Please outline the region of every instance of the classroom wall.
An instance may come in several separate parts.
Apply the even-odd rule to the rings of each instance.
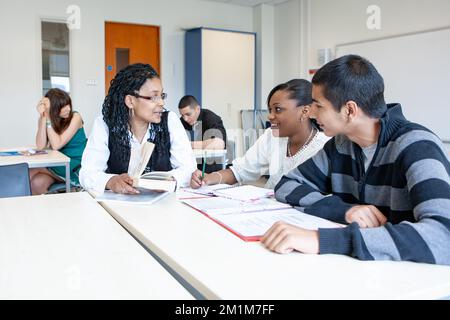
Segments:
[[[100,111],[104,95],[104,20],[157,25],[161,26],[161,68],[165,89],[169,94],[167,107],[175,111],[178,100],[184,93],[184,33],[182,29],[201,26],[254,32],[258,33],[257,56],[257,106],[264,108],[267,94],[274,85],[298,77],[309,78],[308,69],[317,66],[317,50],[321,48],[333,48],[339,44],[441,27],[450,25],[450,0],[375,0],[292,0],[272,7],[263,5],[252,8],[223,3],[197,0],[130,0],[126,2],[111,0],[88,1],[48,0],[29,1],[23,0],[0,0],[0,97],[3,114],[0,118],[0,147],[9,147],[33,144],[37,118],[35,107],[41,92],[41,75],[39,17],[64,19],[68,16],[66,9],[68,5],[75,4],[81,7],[81,29],[71,32],[72,95],[75,108],[82,113],[88,134],[94,118]],[[366,28],[366,7],[372,4],[380,5],[382,21],[381,30],[371,31]],[[98,86],[87,86],[87,80],[97,80]]]
[[[257,72],[256,77],[256,109],[262,109],[266,108],[266,101],[268,93],[270,92],[274,85],[274,39],[275,41],[274,32],[274,6],[266,5],[259,5],[254,8],[254,30],[257,34],[256,57],[256,68]]]
[[[300,64],[300,54],[301,50],[300,43],[301,20],[298,18],[301,16],[300,11],[300,7],[301,1],[297,0],[293,0],[281,4],[275,7],[274,12],[274,23],[275,27],[274,32],[274,83],[281,83],[293,78],[298,78],[302,72]]]
[[[157,25],[161,27],[161,70],[164,88],[168,93],[167,107],[172,110],[176,110],[178,101],[184,93],[184,29],[202,26],[253,32],[253,8],[206,1],[190,0],[129,0],[125,2],[117,0],[100,0],[96,1],[78,0],[40,0],[36,1],[14,0],[0,0],[0,56],[0,92],[2,115],[0,119],[0,147],[9,147],[34,144],[35,133],[38,115],[34,108],[41,94],[40,18],[58,18],[64,21],[70,15],[65,12],[68,6],[74,4],[81,8],[81,29],[71,31],[71,91],[74,108],[80,111],[85,121],[85,126],[89,134],[95,116],[100,113],[104,95],[104,21],[111,21]],[[87,80],[95,80],[98,84],[94,86],[86,85]]]
[[[306,76],[309,68],[314,68],[318,66],[318,49],[325,48],[333,48],[338,44],[372,39],[400,34],[450,26],[450,1],[446,0],[353,0],[292,0],[274,7],[275,23],[275,64],[275,83],[281,82],[296,76]],[[381,30],[369,30],[366,24],[368,17],[366,10],[369,5],[378,5],[381,10]]]

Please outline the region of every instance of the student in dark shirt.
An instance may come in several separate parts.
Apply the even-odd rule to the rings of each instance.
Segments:
[[[191,95],[187,95],[180,99],[178,107],[181,115],[180,119],[189,136],[191,143],[192,149],[225,149],[226,143],[226,132],[221,118],[213,112],[207,109],[202,109],[195,97]],[[210,173],[222,169],[222,165],[219,163],[215,163],[214,159],[208,159],[205,172]],[[198,164],[198,168],[202,170],[203,159],[202,163]]]

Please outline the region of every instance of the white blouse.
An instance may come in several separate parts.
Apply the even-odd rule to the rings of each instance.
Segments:
[[[262,175],[270,175],[265,187],[273,189],[283,175],[287,174],[291,170],[311,157],[323,148],[324,144],[330,139],[321,132],[317,132],[308,145],[303,148],[297,153],[291,157],[286,156],[287,151],[288,137],[281,138],[273,136],[271,128],[268,128],[258,139],[252,147],[248,149],[244,156],[236,159],[231,163],[233,164],[230,168],[233,172],[238,182],[243,183],[258,180]]]
[[[116,174],[111,174],[105,173],[110,153],[108,146],[109,130],[102,116],[98,116],[95,121],[84,152],[82,158],[80,173],[80,184],[86,189],[102,193],[105,189],[107,182]],[[170,138],[170,160],[173,170],[169,171],[177,181],[179,186],[185,186],[189,185],[191,175],[196,169],[196,161],[189,141],[182,125],[175,113],[169,111],[168,120],[168,126]],[[139,164],[142,147],[149,137],[148,129],[141,144],[134,135],[129,130],[131,146],[131,150],[128,170],[128,174],[133,173]]]

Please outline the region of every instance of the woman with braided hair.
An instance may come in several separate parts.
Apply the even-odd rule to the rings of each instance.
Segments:
[[[163,91],[162,84],[158,74],[150,65],[138,63],[130,65],[121,70],[111,82],[110,88],[103,104],[102,115],[96,118],[82,160],[82,167],[80,171],[80,183],[84,188],[100,192],[109,189],[117,193],[133,194],[138,192],[132,185],[131,175],[139,165],[142,147],[146,141],[154,143],[155,148],[144,172],[157,171],[169,171],[177,181],[178,185],[184,186],[189,183],[191,174],[196,168],[195,158],[182,125],[175,113],[164,110],[164,100],[167,95]]]

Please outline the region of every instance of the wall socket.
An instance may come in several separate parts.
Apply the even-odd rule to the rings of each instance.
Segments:
[[[96,86],[98,85],[98,81],[95,79],[89,79],[86,81],[86,85],[89,86]]]

